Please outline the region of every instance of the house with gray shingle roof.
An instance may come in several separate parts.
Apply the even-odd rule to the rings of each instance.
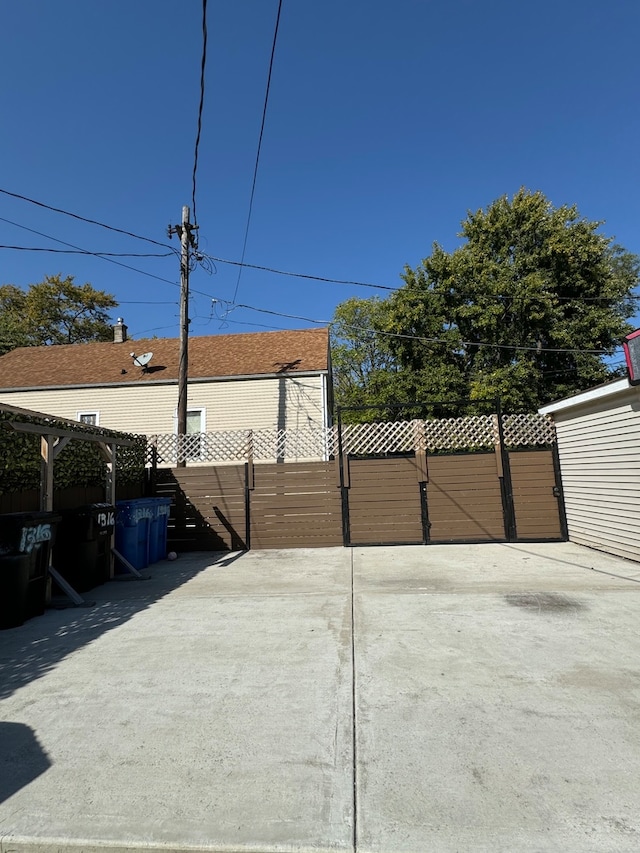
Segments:
[[[0,357],[0,402],[6,403],[123,431],[151,435],[175,433],[178,390],[179,338],[127,340],[126,326],[120,321],[114,328],[114,341],[18,348]],[[330,426],[332,399],[328,328],[191,337],[189,343],[188,398],[188,433],[244,429],[303,429]],[[147,364],[141,365],[140,355],[153,353]]]

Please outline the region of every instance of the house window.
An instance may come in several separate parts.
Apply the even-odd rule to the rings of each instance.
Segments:
[[[77,412],[77,420],[84,424],[91,425],[99,425],[99,412]]]
[[[203,444],[202,433],[206,432],[205,408],[193,408],[187,410],[186,417],[186,435],[190,437],[186,439],[185,444],[181,445],[185,450],[184,458],[194,460],[202,458]],[[177,411],[175,417],[176,429],[177,433]]]
[[[204,432],[204,410],[200,409],[187,410],[186,429],[186,434],[195,434]]]

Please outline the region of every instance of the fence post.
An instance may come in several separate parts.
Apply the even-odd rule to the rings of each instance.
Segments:
[[[416,462],[418,480],[419,484],[428,482],[428,469],[427,464],[426,441],[424,433],[424,422],[419,420],[413,420],[413,443]]]
[[[146,487],[147,496],[155,496],[157,485],[158,451],[157,447],[158,439],[157,435],[149,436],[149,447],[151,452],[150,467],[147,471],[147,489]]]
[[[503,416],[499,399],[496,403],[497,412],[494,416],[494,425],[498,428],[494,430],[496,461],[502,494],[505,531],[507,540],[512,541],[516,539],[516,524],[513,491],[508,454],[504,441]]]
[[[254,439],[253,430],[248,430],[247,437],[246,453],[247,459],[245,466],[245,543],[247,550],[251,550],[251,493],[255,486],[254,463]]]
[[[337,412],[337,438],[338,442],[337,453],[341,493],[342,522],[343,544],[347,548],[350,544],[349,502],[348,492],[349,482],[348,454],[343,444],[342,425],[341,409],[338,405]]]
[[[247,487],[250,491],[254,489],[254,441],[253,430],[248,430],[246,456],[247,454]]]

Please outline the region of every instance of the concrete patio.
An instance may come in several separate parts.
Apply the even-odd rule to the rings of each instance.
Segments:
[[[261,551],[228,555],[196,554],[150,568],[151,580],[114,582],[86,594],[95,607],[56,610],[0,635],[0,853],[157,850],[253,853],[308,851],[637,851],[640,839],[640,566],[567,543]]]

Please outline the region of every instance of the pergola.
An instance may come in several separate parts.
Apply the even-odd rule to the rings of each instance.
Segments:
[[[42,470],[40,482],[40,507],[42,511],[53,511],[54,462],[60,452],[71,440],[88,441],[97,445],[107,464],[107,473],[105,485],[105,501],[115,506],[116,496],[116,456],[118,447],[130,447],[135,445],[135,440],[115,435],[106,435],[95,432],[91,425],[86,425],[77,421],[3,403],[0,403],[0,412],[34,418],[44,421],[41,425],[12,420],[4,421],[3,426],[14,431],[40,436],[40,452],[42,460]],[[49,571],[66,594],[77,604],[83,604],[84,600],[51,565]],[[142,577],[138,571],[121,555],[115,551],[112,535],[111,551],[134,576]],[[46,421],[71,425],[75,429],[65,429]],[[113,576],[113,559],[110,572]]]

